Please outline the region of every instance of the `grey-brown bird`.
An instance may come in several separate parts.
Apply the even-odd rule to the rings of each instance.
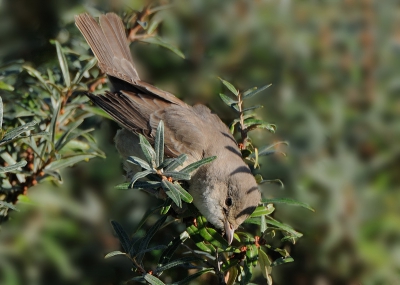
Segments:
[[[188,158],[186,164],[191,163],[206,157],[217,156],[216,160],[199,168],[191,177],[189,191],[193,197],[193,203],[204,216],[216,227],[224,231],[229,244],[232,242],[234,232],[238,227],[254,210],[260,201],[261,196],[254,178],[249,168],[242,159],[241,153],[234,138],[225,124],[204,105],[189,106],[173,95],[140,80],[131,55],[122,20],[115,14],[109,13],[99,17],[99,24],[89,14],[83,14],[76,16],[76,24],[88,43],[97,59],[100,69],[107,74],[111,86],[111,90],[102,95],[87,94],[94,103],[105,111],[125,129],[121,133],[144,134],[152,143],[159,121],[163,120],[165,128],[165,154],[170,157],[176,157],[181,154],[187,154]],[[129,145],[133,141],[121,142]]]

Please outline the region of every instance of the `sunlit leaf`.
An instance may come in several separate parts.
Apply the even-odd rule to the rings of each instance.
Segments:
[[[28,163],[24,160],[21,161],[15,164],[8,166],[4,167],[0,167],[0,173],[3,173],[12,172],[19,169],[21,167],[23,167]]]
[[[299,206],[307,209],[314,212],[316,211],[309,205],[305,203],[297,201],[292,199],[286,198],[276,198],[274,199],[264,199],[261,201],[262,203],[285,204],[295,206]]]
[[[216,156],[212,156],[212,157],[205,158],[191,164],[187,166],[180,171],[182,173],[190,173],[195,170],[204,165],[211,162],[217,158]]]
[[[293,258],[289,256],[290,257],[281,257],[272,262],[271,267],[273,267],[283,264],[287,263],[294,262],[294,259]]]
[[[65,55],[59,42],[55,40],[51,42],[56,45],[57,54],[59,62],[60,68],[62,72],[65,83],[67,87],[70,87],[71,83],[69,72],[68,63],[66,59]]]
[[[255,89],[253,88],[251,92],[248,92],[246,91],[243,97],[243,99],[247,99],[252,97],[258,93],[266,89],[272,85],[273,84],[268,84],[270,85],[266,85],[260,88]]]
[[[221,93],[219,95],[222,100],[224,103],[237,111],[239,111],[238,105],[238,101],[236,101],[225,95]]]
[[[148,38],[140,39],[140,41],[148,43],[155,44],[161,46],[170,50],[176,54],[180,57],[184,59],[185,59],[185,57],[183,53],[177,48],[169,43],[168,43],[164,41],[159,37],[157,36],[156,36]]]
[[[154,276],[147,273],[144,277],[145,280],[152,285],[164,285],[166,284],[161,281],[161,280]]]
[[[221,81],[234,95],[238,96],[239,92],[231,83],[219,77],[218,77]]]

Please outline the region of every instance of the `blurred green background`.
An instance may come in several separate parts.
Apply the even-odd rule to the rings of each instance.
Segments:
[[[274,156],[261,159],[262,174],[265,179],[282,179],[285,189],[269,184],[261,186],[264,197],[288,197],[307,203],[316,209],[315,213],[278,204],[275,217],[293,226],[306,235],[295,245],[285,246],[296,262],[274,268],[272,274],[275,284],[355,284],[400,284],[400,121],[400,2],[393,0],[318,0],[300,1],[282,0],[234,1],[174,1],[175,6],[163,12],[164,19],[159,31],[162,37],[180,48],[187,59],[182,59],[166,49],[136,42],[131,47],[142,78],[175,94],[186,103],[205,103],[229,124],[236,116],[217,96],[222,89],[218,76],[230,81],[242,90],[271,83],[271,87],[252,101],[265,106],[258,113],[261,118],[278,126],[275,136],[261,131],[252,139],[261,146],[283,139],[290,142],[286,157]],[[113,137],[118,127],[116,123],[95,117],[86,123],[97,126],[96,137],[107,155],[106,159],[97,158],[64,171],[64,185],[41,184],[29,189],[30,202],[17,204],[21,212],[13,212],[10,220],[2,226],[0,233],[0,284],[117,284],[124,276],[123,264],[110,264],[102,260],[104,254],[119,248],[118,240],[113,237],[109,224],[110,218],[119,221],[129,229],[134,227],[148,206],[157,202],[143,193],[114,190],[113,186],[123,181],[121,161],[113,145]],[[87,11],[91,13],[140,9],[145,1],[67,0],[1,0],[0,5],[0,63],[22,58],[36,66],[57,64],[56,51],[48,40],[56,38],[63,44],[80,51],[82,39],[74,24],[74,15]],[[156,240],[166,243],[181,229],[177,228],[175,233],[167,233]],[[267,284],[263,279],[256,276],[255,284]]]

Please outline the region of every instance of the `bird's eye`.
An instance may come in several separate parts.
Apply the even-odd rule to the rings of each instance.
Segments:
[[[225,201],[226,206],[230,207],[231,205],[232,207],[233,201],[232,203],[232,198],[228,197]]]

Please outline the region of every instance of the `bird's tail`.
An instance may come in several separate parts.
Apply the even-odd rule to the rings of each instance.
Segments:
[[[100,16],[99,21],[100,25],[96,22],[94,18],[85,13],[75,17],[77,27],[81,32],[88,43],[98,61],[99,67],[107,74],[131,83],[135,83],[139,78],[137,71],[133,62],[123,24],[121,19],[115,13],[109,13]]]

